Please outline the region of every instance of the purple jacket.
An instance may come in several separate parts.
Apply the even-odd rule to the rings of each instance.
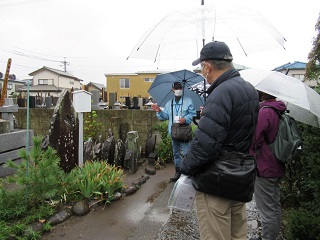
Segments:
[[[250,153],[257,156],[257,160],[258,170],[260,177],[270,178],[274,178],[281,177],[285,174],[285,165],[279,162],[267,145],[274,142],[277,134],[279,123],[279,115],[274,109],[270,108],[266,108],[260,109],[264,106],[272,106],[281,112],[285,111],[286,109],[285,103],[281,101],[271,100],[260,103],[260,107],[257,124],[250,151]]]

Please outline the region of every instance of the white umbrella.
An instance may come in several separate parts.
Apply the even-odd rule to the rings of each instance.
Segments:
[[[204,44],[213,40],[226,42],[230,49],[233,55],[240,54],[247,54],[279,47],[284,47],[284,43],[285,39],[269,21],[255,11],[243,7],[235,6],[230,6],[226,9],[203,5],[198,8],[176,11],[169,14],[146,32],[136,44],[127,59],[131,58],[150,59],[156,61],[169,59],[172,60],[193,60],[198,56],[201,49]]]
[[[285,102],[290,115],[298,121],[317,127],[320,127],[320,95],[315,91],[309,87],[300,80],[299,79],[288,76],[276,71],[272,71],[256,69],[246,69],[241,71],[240,72],[241,76],[247,81],[251,83],[256,89],[272,95]]]

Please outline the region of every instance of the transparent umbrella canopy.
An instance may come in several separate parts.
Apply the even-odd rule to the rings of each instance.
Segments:
[[[284,48],[285,39],[273,25],[265,18],[256,12],[245,7],[231,6],[227,8],[208,6],[203,5],[198,8],[174,11],[166,16],[147,31],[135,45],[127,59],[133,58],[144,59],[151,59],[155,62],[160,60],[193,60],[197,58],[201,49],[205,43],[216,40],[226,42],[234,56],[238,54],[246,55],[252,53],[280,47]]]
[[[289,111],[289,115],[293,117],[298,121],[317,127],[320,127],[320,95],[300,80],[286,75],[276,71],[272,71],[257,69],[247,69],[240,71],[241,76],[247,81],[251,83],[256,89],[272,95],[285,102]]]

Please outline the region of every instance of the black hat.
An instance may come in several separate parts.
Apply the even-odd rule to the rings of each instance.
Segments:
[[[210,42],[208,43],[204,46],[203,47],[200,53],[200,58],[192,62],[192,65],[195,66],[205,60],[221,60],[231,62],[233,59],[232,55],[228,46],[223,42],[213,41],[215,42]]]
[[[177,89],[182,89],[182,85],[181,82],[175,82],[172,84],[172,88]]]

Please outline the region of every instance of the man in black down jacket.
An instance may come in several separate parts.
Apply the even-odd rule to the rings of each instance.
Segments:
[[[182,174],[187,175],[195,176],[200,172],[206,171],[208,164],[217,158],[221,150],[232,150],[248,154],[255,128],[258,114],[259,102],[257,93],[255,89],[252,85],[241,78],[239,73],[233,66],[232,62],[233,58],[229,48],[224,42],[219,42],[215,41],[207,44],[203,47],[200,53],[200,58],[193,62],[194,66],[200,63],[202,68],[202,74],[211,86],[207,90],[208,96],[203,109],[201,118],[187,154],[180,167]],[[224,198],[198,191],[197,191],[195,203],[199,225],[201,240],[210,239],[247,239],[246,234],[246,214],[245,203]]]

